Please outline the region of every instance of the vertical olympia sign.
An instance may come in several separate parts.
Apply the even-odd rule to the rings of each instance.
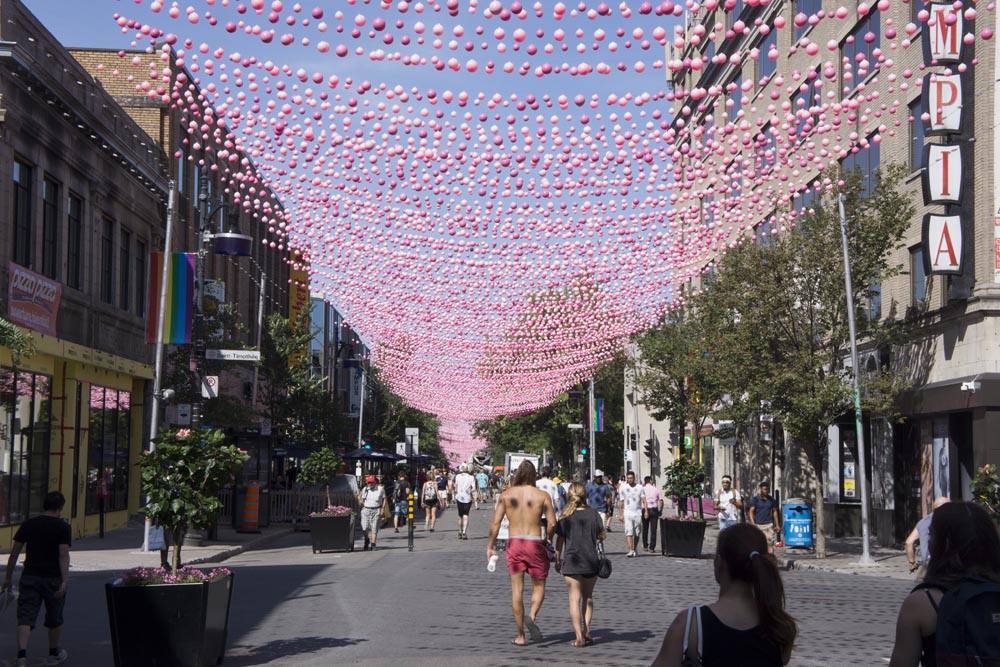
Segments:
[[[924,147],[923,196],[925,205],[945,204],[945,214],[925,214],[922,227],[922,247],[926,274],[961,275],[966,271],[966,241],[973,242],[966,223],[973,219],[975,209],[962,207],[962,194],[969,172],[967,168],[970,150],[963,147],[962,143],[929,144]],[[929,14],[926,36],[922,41],[924,62],[928,67],[944,66],[947,70],[926,75],[923,80],[924,116],[927,136],[943,136],[945,141],[959,141],[964,125],[964,114],[962,57],[966,22],[961,11],[949,3],[930,2],[926,7]]]

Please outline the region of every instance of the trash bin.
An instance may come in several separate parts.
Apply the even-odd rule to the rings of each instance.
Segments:
[[[807,500],[799,498],[785,499],[782,508],[783,532],[785,547],[814,547],[813,526],[813,517],[812,508]]]

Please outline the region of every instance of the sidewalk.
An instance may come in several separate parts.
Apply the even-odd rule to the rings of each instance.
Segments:
[[[863,565],[859,563],[862,550],[861,537],[830,538],[826,539],[827,557],[819,560],[810,549],[785,547],[775,549],[775,555],[780,566],[785,569],[826,571],[844,574],[856,574],[916,581],[916,573],[910,574],[905,552],[901,550],[879,547],[872,541],[870,545],[871,564]],[[719,532],[716,520],[706,517],[708,521],[702,550],[703,556],[711,556],[715,554]]]
[[[127,527],[106,533],[104,538],[89,536],[74,540],[70,553],[71,573],[122,571],[138,566],[160,567],[159,551],[142,553],[144,522],[140,519],[130,519]],[[183,546],[181,553],[182,560],[185,565],[217,563],[243,552],[257,548],[291,533],[292,524],[275,524],[256,533],[238,533],[229,526],[218,526],[218,539],[210,542],[206,541],[203,546]],[[7,558],[3,557],[0,566],[5,568]],[[18,564],[23,566],[23,552]]]

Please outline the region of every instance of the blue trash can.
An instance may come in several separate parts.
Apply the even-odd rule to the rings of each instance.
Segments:
[[[784,544],[788,547],[814,547],[813,526],[813,517],[812,508],[806,499],[793,498],[784,500],[782,510]]]

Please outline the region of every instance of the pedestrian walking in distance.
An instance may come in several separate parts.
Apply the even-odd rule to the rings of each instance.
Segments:
[[[476,480],[468,471],[468,465],[462,464],[459,474],[455,477],[454,486],[454,495],[456,503],[458,515],[458,533],[459,539],[466,540],[470,512],[473,502],[476,486]]]
[[[750,522],[765,534],[767,541],[768,553],[773,553],[773,548],[777,540],[777,530],[780,526],[777,503],[775,499],[769,495],[770,487],[769,483],[765,481],[759,484],[759,493],[750,500]]]
[[[1000,665],[1000,534],[989,514],[977,504],[968,502],[946,502],[934,510],[930,528],[929,558],[924,579],[903,601],[897,618],[895,643],[889,667],[907,667],[945,665]]]
[[[586,483],[585,487],[588,500],[588,505],[593,508],[600,514],[605,526],[606,531],[610,533],[610,522],[611,518],[610,514],[613,509],[613,492],[610,486],[603,481],[603,470],[597,469],[594,472],[594,479]]]
[[[482,468],[475,475],[477,486],[477,490],[475,507],[477,511],[480,509],[480,502],[486,502],[488,497],[488,490],[489,478]]]
[[[635,473],[631,471],[627,473],[625,483],[619,488],[619,519],[624,525],[628,558],[637,556],[636,544],[640,534],[643,514],[642,506],[643,498],[643,489],[637,485]]]
[[[732,478],[728,475],[724,475],[721,480],[721,488],[713,498],[713,506],[717,513],[719,529],[723,530],[739,522],[740,518],[740,511],[743,507],[743,501],[740,492],[733,487]]]
[[[554,509],[549,494],[535,487],[536,471],[531,461],[524,460],[518,467],[510,487],[500,494],[491,524],[487,547],[487,560],[499,554],[493,548],[505,514],[509,523],[509,535],[506,552],[511,585],[513,613],[518,635],[512,640],[512,644],[522,646],[527,643],[524,632],[526,627],[533,642],[541,641],[542,635],[536,623],[537,616],[544,600],[545,586],[550,564],[548,549],[540,534],[542,516],[546,518],[550,539],[556,525]],[[529,614],[524,613],[523,592],[525,571],[531,578],[532,588]]]
[[[20,581],[17,605],[17,653],[15,667],[26,667],[28,642],[42,605],[46,606],[44,626],[48,629],[49,654],[45,665],[57,665],[67,661],[68,653],[60,644],[70,562],[71,528],[60,516],[65,504],[65,497],[59,491],[51,491],[44,497],[43,513],[22,523],[15,534],[1,593],[5,595],[11,588],[13,575],[21,550],[26,547],[26,556]]]
[[[570,485],[566,506],[556,526],[556,550],[555,567],[564,577],[568,588],[569,612],[575,635],[572,645],[577,648],[592,644],[591,625],[593,614],[593,594],[600,564],[597,543],[603,543],[606,536],[603,523],[598,513],[587,505],[585,485],[577,482]]]
[[[395,486],[393,492],[393,497],[394,503],[393,512],[394,530],[398,534],[401,518],[404,524],[408,515],[410,487],[404,472],[400,472]]]
[[[642,500],[642,533],[643,549],[650,553],[654,553],[656,547],[658,522],[663,509],[664,502],[662,492],[653,482],[652,477],[646,475],[642,489],[643,493]]]
[[[781,577],[774,557],[768,554],[766,538],[762,532],[750,524],[739,523],[720,532],[714,564],[714,574],[719,586],[719,598],[714,604],[690,608],[678,614],[669,627],[658,654],[652,663],[652,667],[680,667],[691,664],[707,667],[775,667],[789,663],[797,629],[795,621],[785,610],[785,597]]]
[[[440,468],[436,477],[435,480],[437,484],[439,506],[442,511],[448,508],[449,493],[451,489],[451,485],[447,470],[444,468]]]
[[[912,574],[920,567],[920,563],[927,564],[929,559],[930,526],[935,510],[951,500],[946,497],[938,497],[933,501],[932,511],[918,521],[914,528],[905,540],[905,549],[909,565],[909,570]],[[919,543],[921,558],[919,564],[916,558],[916,543]]]
[[[378,485],[375,475],[369,475],[366,479],[367,485],[361,492],[361,525],[364,536],[364,551],[375,550],[378,533],[385,510],[387,501],[384,487]]]
[[[420,496],[421,498],[421,505],[425,511],[425,531],[434,532],[436,523],[437,513],[440,502],[438,492],[437,483],[433,477],[433,468],[428,471],[427,481],[423,485]]]

